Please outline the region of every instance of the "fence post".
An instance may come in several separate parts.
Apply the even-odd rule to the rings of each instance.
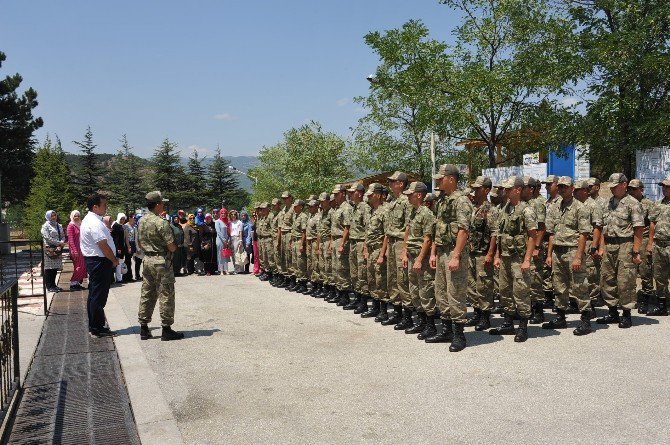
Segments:
[[[18,293],[19,295],[18,283],[16,280],[11,289],[12,322],[12,343],[14,366],[14,379],[17,390],[20,387],[20,375],[21,377],[20,369],[19,346],[19,333],[18,310]]]
[[[44,278],[44,243],[40,241],[41,261],[41,269],[43,293],[44,315],[47,317],[48,313],[47,292],[45,279]],[[30,248],[32,252],[32,244]]]

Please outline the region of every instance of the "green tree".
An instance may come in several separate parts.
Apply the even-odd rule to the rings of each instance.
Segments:
[[[243,208],[248,201],[248,194],[245,194],[243,190],[239,188],[237,174],[229,168],[230,164],[221,154],[220,147],[217,146],[212,162],[207,167],[206,183],[207,191],[207,205],[210,207],[220,207],[223,201],[225,206],[237,209]]]
[[[30,192],[27,199],[27,204],[25,212],[25,223],[28,236],[32,239],[39,239],[41,227],[45,221],[45,213],[49,210],[55,210],[59,216],[59,222],[64,225],[69,221],[69,214],[75,207],[75,200],[73,194],[70,169],[68,165],[59,138],[53,145],[49,136],[47,136],[44,143],[36,152],[33,167],[36,174],[31,182]]]
[[[38,106],[37,95],[35,89],[29,88],[20,95],[19,90],[23,78],[18,73],[0,80],[0,187],[2,195],[0,199],[0,209],[4,201],[15,202],[23,199],[27,196],[30,186],[30,180],[33,174],[32,170],[33,150],[35,143],[33,135],[36,130],[43,126],[43,119],[33,116],[33,110]],[[0,68],[6,59],[6,55],[0,51]]]
[[[147,172],[143,166],[140,158],[133,154],[133,148],[129,143],[125,134],[120,138],[121,146],[116,156],[110,164],[105,180],[105,189],[111,192],[110,199],[110,204],[120,208],[126,213],[132,211],[144,205],[145,201],[145,196],[148,190],[147,184],[144,178]]]
[[[75,175],[75,182],[77,189],[77,193],[80,199],[85,200],[87,196],[98,191],[100,188],[102,174],[102,170],[96,156],[95,149],[97,146],[93,141],[93,133],[89,124],[85,133],[82,141],[73,141],[74,144],[79,147],[84,157],[82,165]]]
[[[334,133],[324,131],[319,123],[313,122],[297,128],[293,128],[284,133],[284,140],[273,146],[261,149],[259,156],[259,165],[248,172],[259,179],[251,200],[255,202],[268,201],[279,196],[283,190],[289,190],[297,197],[305,198],[309,195],[331,190],[335,183],[346,181],[351,176],[346,141]]]
[[[170,208],[183,206],[189,186],[186,173],[181,163],[180,154],[177,144],[172,142],[167,137],[156,150],[155,148],[151,161],[151,165],[153,170],[151,174],[150,183],[152,190],[161,190],[170,201]]]

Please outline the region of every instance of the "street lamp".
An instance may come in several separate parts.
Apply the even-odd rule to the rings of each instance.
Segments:
[[[244,175],[253,180],[254,180],[255,184],[256,187],[258,183],[258,178],[250,175],[242,171],[231,165],[229,165],[228,168],[230,171],[236,173]]]

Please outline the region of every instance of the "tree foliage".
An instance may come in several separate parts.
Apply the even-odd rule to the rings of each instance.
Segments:
[[[81,168],[75,173],[75,183],[78,195],[81,199],[85,200],[87,196],[98,191],[100,187],[102,175],[102,170],[97,158],[95,151],[97,145],[94,143],[92,130],[89,124],[85,133],[82,141],[73,141],[74,144],[79,147],[84,156],[84,159]]]
[[[188,183],[186,174],[180,160],[180,152],[176,143],[171,142],[168,138],[165,138],[159,147],[155,149],[151,161],[152,170],[150,180],[150,185],[152,190],[158,190],[162,192],[166,198],[170,199],[170,207],[179,206],[183,206],[186,197],[185,195],[190,186]]]
[[[125,134],[120,139],[121,146],[115,157],[111,162],[105,178],[105,183],[104,188],[112,193],[109,198],[110,204],[121,209],[126,213],[141,207],[145,204],[145,196],[148,191],[148,185],[144,178],[147,172],[143,166],[140,158],[133,154],[133,149],[130,145]]]
[[[207,188],[206,201],[208,206],[212,208],[217,208],[223,206],[235,209],[240,209],[247,205],[248,201],[248,193],[239,188],[237,174],[230,168],[230,164],[221,154],[220,147],[217,146],[212,162],[207,167],[206,183]]]

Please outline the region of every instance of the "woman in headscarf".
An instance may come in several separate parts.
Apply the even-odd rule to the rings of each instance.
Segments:
[[[220,211],[219,219],[215,221],[215,226],[217,234],[216,244],[217,248],[217,252],[218,270],[224,275],[226,275],[228,271],[228,266],[230,259],[230,228],[227,209],[223,208]]]
[[[249,267],[251,258],[253,253],[252,236],[252,225],[247,212],[243,209],[240,213],[240,219],[242,223],[241,242],[246,253],[247,257],[246,262],[240,266],[241,272],[245,274],[249,274]]]
[[[201,244],[198,229],[195,218],[195,214],[190,213],[187,218],[187,223],[183,226],[184,234],[184,243],[186,247],[186,253],[187,259],[186,263],[187,273],[192,275],[195,271],[195,259],[199,257]]]
[[[135,280],[138,281],[142,281],[143,277],[140,274],[140,269],[144,256],[143,251],[136,245],[134,254],[133,255],[134,260]],[[142,215],[135,215],[133,227],[134,227],[135,233],[137,233],[138,224],[140,219],[141,219]]]
[[[115,278],[117,283],[121,283],[123,281],[122,272],[122,265],[125,252],[127,249],[126,233],[123,227],[127,218],[125,214],[118,212],[116,221],[112,224],[111,233],[115,246],[115,252],[116,256],[119,260],[119,264],[115,270]]]
[[[83,290],[82,284],[87,275],[84,256],[82,255],[80,245],[80,232],[81,216],[79,210],[73,210],[70,215],[70,222],[66,229],[69,248],[69,252],[73,265],[73,273],[70,280],[70,291]]]
[[[216,245],[216,238],[217,236],[214,222],[210,213],[205,215],[205,223],[199,227],[199,231],[201,240],[201,250],[200,257],[204,265],[204,273],[207,275],[218,275],[216,253],[217,252]]]
[[[233,210],[230,213],[230,236],[231,234],[232,259],[234,266],[234,270],[230,272],[233,274],[243,271],[243,265],[237,264],[238,260],[236,257],[241,247],[243,251],[243,245],[241,242],[242,230],[243,224],[239,219],[237,211]]]
[[[41,234],[43,238],[45,248],[44,263],[44,278],[48,292],[59,292],[63,290],[56,285],[56,279],[58,271],[62,269],[62,248],[66,245],[65,238],[65,233],[62,227],[57,221],[57,215],[55,211],[50,210],[45,213],[46,221],[41,228]]]
[[[184,244],[184,232],[179,222],[179,214],[175,214],[170,217],[171,228],[172,228],[174,239],[174,241],[177,247],[176,251],[173,254],[172,263],[174,275],[175,277],[184,276],[181,272],[182,254],[182,248]]]
[[[197,226],[201,226],[204,224],[205,220],[205,216],[203,208],[197,208],[196,210],[195,217],[195,221]]]

